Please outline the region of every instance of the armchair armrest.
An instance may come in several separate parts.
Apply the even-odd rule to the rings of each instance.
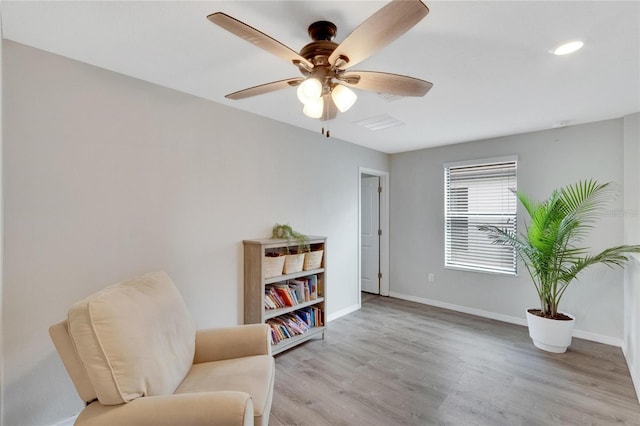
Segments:
[[[85,408],[80,414],[75,423],[76,426],[102,426],[125,425],[148,426],[196,425],[219,426],[254,426],[253,405],[250,395],[244,392],[226,391],[218,392],[207,392],[161,396],[140,397],[128,403],[117,405],[105,406],[96,401]]]
[[[198,330],[196,334],[194,364],[198,363],[223,360],[256,355],[271,355],[270,330],[269,326],[265,324],[251,324],[225,328],[221,328]]]

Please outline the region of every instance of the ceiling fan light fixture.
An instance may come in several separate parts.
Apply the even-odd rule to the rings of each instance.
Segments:
[[[323,89],[322,84],[318,79],[314,78],[308,78],[299,85],[297,90],[297,94],[298,98],[302,103],[306,105],[310,102],[317,102],[317,100],[321,98]]]
[[[304,77],[291,78],[258,85],[226,95],[226,99],[243,99],[297,86],[297,96],[304,106],[303,110],[306,115],[326,121],[336,119],[338,112],[347,112],[357,99],[357,95],[345,85],[363,90],[402,96],[424,96],[431,87],[432,83],[409,76],[373,71],[347,71],[353,66],[364,61],[377,51],[388,45],[411,29],[429,13],[429,8],[420,0],[405,1],[390,1],[359,25],[340,44],[333,41],[337,31],[336,25],[328,21],[317,21],[308,26],[308,33],[312,41],[303,46],[299,53],[257,29],[222,12],[213,13],[207,16],[208,20],[233,34],[297,67]]]
[[[324,101],[322,97],[320,97],[315,100],[305,103],[303,110],[303,113],[307,116],[311,118],[321,118],[323,114],[324,110]]]
[[[331,96],[336,106],[340,112],[345,112],[353,106],[357,99],[357,94],[344,85],[338,84],[332,89]]]
[[[562,44],[554,49],[552,53],[558,56],[566,55],[575,52],[580,49],[584,46],[583,42],[579,40],[574,40]]]

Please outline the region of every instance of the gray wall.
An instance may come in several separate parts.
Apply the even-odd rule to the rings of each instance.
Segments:
[[[640,163],[640,112],[624,117],[624,217],[625,243],[636,243],[640,238],[640,171],[638,167]],[[637,395],[640,402],[640,256],[634,255],[625,273],[624,292],[624,342],[622,346],[636,390]]]
[[[48,326],[65,318],[69,305],[94,291],[135,274],[164,269],[173,277],[199,327],[223,326],[242,322],[242,239],[268,236],[274,222],[286,222],[304,233],[328,236],[328,312],[331,317],[358,307],[357,259],[359,166],[388,171],[388,155],[289,126],[8,41],[3,41],[5,251],[2,328],[4,335],[3,425],[52,424],[81,410],[81,404],[47,334]]]
[[[598,224],[586,243],[599,250],[623,242],[622,191],[623,171],[623,119],[617,119],[589,124],[391,155],[391,250],[391,295],[523,324],[526,308],[538,306],[538,298],[525,269],[521,268],[517,277],[444,269],[443,249],[444,241],[443,218],[443,162],[478,159],[518,154],[518,187],[537,199],[545,199],[555,188],[589,177],[602,181],[612,181],[620,190],[620,197],[611,203],[609,213]],[[623,337],[623,271],[598,266],[584,273],[565,295],[560,309],[575,315],[577,334],[583,337],[620,345]],[[427,273],[434,273],[436,278],[432,284],[427,281]],[[525,229],[520,219],[520,229]]]

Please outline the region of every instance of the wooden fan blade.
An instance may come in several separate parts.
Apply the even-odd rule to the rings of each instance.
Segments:
[[[403,96],[411,96],[420,97],[425,95],[431,88],[433,84],[427,81],[403,75],[379,72],[367,71],[349,71],[340,76],[341,83],[354,88],[381,93]]]
[[[237,100],[260,95],[294,86],[297,86],[305,79],[301,78],[292,78],[268,83],[245,89],[224,96],[229,99]]]
[[[278,41],[256,29],[232,17],[221,12],[217,12],[207,16],[207,19],[239,37],[247,41],[268,52],[296,65],[300,64],[309,70],[315,66],[312,63],[288,47]]]
[[[323,97],[323,113],[320,121],[326,121],[331,120],[337,117],[338,110],[330,94],[324,94]]]
[[[372,15],[359,26],[333,51],[328,60],[330,64],[334,65],[339,69],[345,69],[359,63],[367,58],[376,51],[384,47],[402,35],[414,26],[428,14],[429,10],[427,6],[419,0],[394,0]]]

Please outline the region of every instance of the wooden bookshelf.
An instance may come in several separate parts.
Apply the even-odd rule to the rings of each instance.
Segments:
[[[285,252],[287,248],[287,241],[280,239],[266,239],[244,240],[244,324],[263,323],[288,314],[297,314],[306,308],[319,310],[322,325],[313,327],[302,334],[298,334],[280,341],[272,346],[272,354],[276,354],[293,347],[314,337],[324,337],[326,326],[325,304],[326,300],[326,237],[314,236],[309,236],[309,242],[312,250],[323,250],[322,262],[319,268],[271,277],[265,277],[263,259],[267,253],[280,252]],[[303,280],[307,279],[313,275],[317,278],[317,299],[306,300],[294,305],[273,309],[265,308],[265,287],[271,284],[284,283],[294,280]]]

